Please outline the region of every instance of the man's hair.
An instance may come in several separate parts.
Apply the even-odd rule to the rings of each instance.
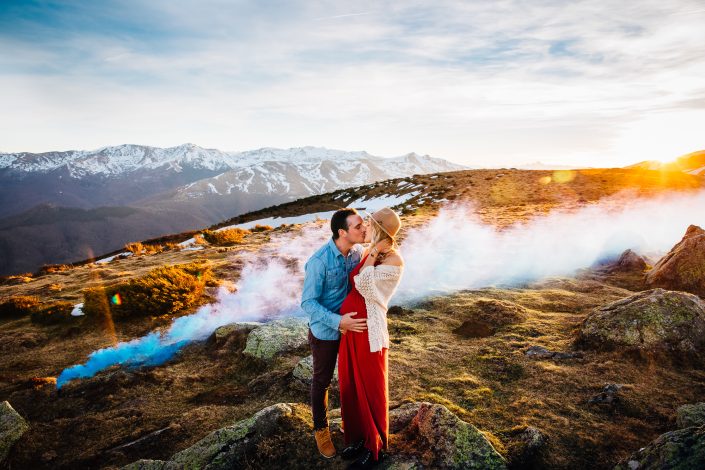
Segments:
[[[341,209],[335,212],[331,218],[331,228],[333,235],[333,239],[336,240],[339,238],[339,229],[342,229],[346,231],[349,229],[347,218],[351,215],[357,215],[357,211],[353,208],[344,208],[346,209]]]

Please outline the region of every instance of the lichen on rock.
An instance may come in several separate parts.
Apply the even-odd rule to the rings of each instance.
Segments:
[[[248,335],[246,345],[243,353],[259,359],[267,360],[271,360],[278,355],[296,350],[307,345],[308,326],[307,319],[295,317],[291,317],[272,321],[272,322],[254,328]]]
[[[617,350],[657,353],[675,353],[689,355],[699,355],[705,352],[705,302],[693,294],[656,289],[639,293],[598,308],[591,312],[581,325],[577,340],[578,344],[588,348],[602,350]]]
[[[9,402],[5,401],[0,404],[0,463],[6,458],[15,442],[29,429],[29,426],[22,416],[17,413],[12,407]]]

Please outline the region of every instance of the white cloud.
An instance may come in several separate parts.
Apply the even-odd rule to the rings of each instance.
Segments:
[[[705,27],[705,13],[698,2],[645,2],[617,5],[610,2],[448,2],[356,3],[353,11],[345,3],[329,2],[292,5],[261,3],[149,3],[164,38],[71,31],[59,48],[49,48],[0,38],[0,67],[14,72],[0,75],[0,98],[12,112],[0,116],[4,150],[36,151],[65,148],[90,148],[126,142],[171,146],[187,141],[228,150],[270,146],[320,145],[394,155],[412,150],[471,164],[515,164],[538,160],[595,166],[621,166],[647,151],[668,153],[663,158],[705,147],[705,138],[695,125],[681,126],[685,122],[705,122]],[[651,130],[660,122],[658,146],[651,138],[638,139],[642,129]]]

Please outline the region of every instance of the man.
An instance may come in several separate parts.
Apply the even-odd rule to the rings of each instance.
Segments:
[[[355,319],[356,311],[342,316],[338,313],[342,303],[351,288],[348,275],[360,261],[362,249],[359,244],[364,242],[366,227],[362,219],[354,209],[341,209],[333,214],[331,221],[332,238],[311,256],[305,266],[305,274],[301,306],[309,316],[309,341],[313,358],[313,376],[311,388],[311,401],[316,443],[319,451],[326,459],[336,456],[336,450],[331,440],[327,417],[328,391],[335,367],[340,339],[340,334],[349,331],[359,332],[366,330],[366,319]]]

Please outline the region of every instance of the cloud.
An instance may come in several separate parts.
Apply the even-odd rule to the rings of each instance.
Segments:
[[[631,137],[645,117],[667,108],[675,115],[688,108],[688,116],[704,117],[705,30],[701,26],[705,15],[697,1],[647,2],[615,5],[608,2],[509,2],[357,2],[355,12],[342,2],[108,2],[98,7],[86,2],[53,8],[6,8],[0,11],[0,71],[0,96],[15,112],[0,117],[0,128],[8,129],[4,150],[47,150],[57,148],[88,148],[127,142],[172,146],[186,140],[231,151],[266,146],[320,145],[394,155],[413,150],[470,164],[519,164],[524,161],[546,160],[595,166],[612,166],[630,163],[631,154],[655,153],[653,145],[641,145]],[[659,152],[668,152],[675,137],[666,128],[659,134]],[[628,144],[633,150],[628,158],[622,151]]]

